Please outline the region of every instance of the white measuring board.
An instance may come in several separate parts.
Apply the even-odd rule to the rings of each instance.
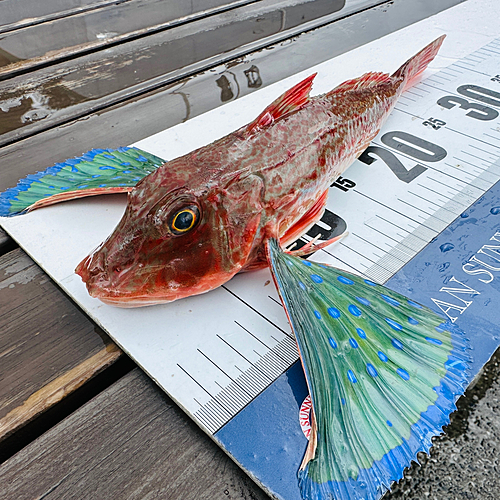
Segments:
[[[384,283],[500,179],[500,47],[500,40],[491,34],[495,23],[495,2],[488,0],[470,1],[297,75],[135,144],[168,160],[207,143],[254,119],[267,104],[310,73],[318,71],[313,93],[325,92],[343,80],[371,70],[392,71],[434,38],[449,30],[450,34],[434,64],[444,69],[430,74],[403,95],[389,119],[366,153],[347,170],[339,187],[331,187],[327,209],[346,220],[349,234],[342,242],[317,253],[312,257]],[[78,200],[45,208],[17,218],[2,219],[1,224],[41,266],[209,435],[215,434],[291,366],[298,358],[295,342],[268,269],[240,275],[211,293],[163,305],[137,309],[119,309],[89,297],[81,280],[73,271],[77,263],[110,234],[123,213],[126,197],[117,195]],[[471,31],[479,22],[488,34],[472,36],[459,47],[451,29],[458,18]],[[397,45],[409,40],[399,56]],[[263,481],[263,486],[279,496],[277,492]]]

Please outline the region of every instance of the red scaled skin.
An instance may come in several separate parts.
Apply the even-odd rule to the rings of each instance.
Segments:
[[[129,195],[126,212],[117,228],[99,250],[80,264],[77,271],[87,283],[89,293],[105,302],[130,307],[170,301],[208,291],[221,285],[245,267],[261,267],[266,266],[264,244],[266,238],[282,234],[303,216],[316,200],[359,154],[378,130],[395,101],[397,87],[392,84],[383,84],[374,89],[357,92],[340,98],[316,97],[302,109],[247,137],[244,128],[212,144],[166,164],[144,179]],[[200,224],[186,234],[174,235],[168,230],[167,220],[172,211],[192,202],[200,206]]]
[[[211,144],[167,163],[141,181],[129,195],[126,212],[115,230],[96,252],[82,261],[76,271],[86,283],[90,295],[107,303],[123,307],[134,307],[162,303],[209,291],[225,283],[239,271],[267,266],[265,251],[266,239],[277,236],[284,245],[298,238],[297,227],[304,232],[322,215],[322,207],[315,206],[332,182],[356,159],[378,132],[408,80],[416,75],[414,68],[407,68],[411,60],[392,76],[377,74],[365,75],[363,84],[356,84],[360,79],[347,82],[327,94],[306,100],[300,109],[278,116],[266,114],[250,127],[246,126]],[[184,206],[198,206],[200,218],[193,228],[181,235],[173,234],[168,224],[173,215]],[[434,42],[434,56],[443,39]]]

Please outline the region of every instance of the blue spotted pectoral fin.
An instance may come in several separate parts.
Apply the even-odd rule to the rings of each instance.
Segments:
[[[381,286],[335,268],[302,260],[281,250],[276,239],[268,243],[268,256],[272,272],[296,337],[312,401],[316,442],[310,443],[298,474],[301,493],[304,499],[379,499],[395,480],[399,480],[418,452],[430,450],[432,437],[440,433],[455,408],[455,402],[466,386],[469,365],[468,342],[462,331],[427,308]]]
[[[72,199],[89,196],[122,192],[128,192],[143,178],[154,171],[165,162],[160,158],[134,147],[123,147],[116,149],[94,149],[77,158],[70,159],[55,165],[42,172],[30,175],[18,182],[17,186],[0,193],[0,215],[4,217],[18,215],[40,207]]]

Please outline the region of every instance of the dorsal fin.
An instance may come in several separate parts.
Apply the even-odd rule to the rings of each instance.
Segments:
[[[328,93],[328,95],[335,94],[343,93],[349,91],[353,91],[358,90],[391,81],[390,75],[386,73],[376,72],[369,72],[355,79],[348,80],[336,87]]]
[[[253,132],[269,125],[278,119],[283,117],[292,112],[302,107],[308,102],[310,93],[314,79],[317,73],[314,73],[287,91],[272,103],[252,122],[248,125],[247,132]]]

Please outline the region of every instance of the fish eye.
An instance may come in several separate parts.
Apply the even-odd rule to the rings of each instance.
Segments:
[[[194,205],[190,205],[192,206],[185,207],[175,212],[171,217],[169,223],[169,228],[173,234],[178,235],[183,234],[191,230],[196,225],[199,220],[200,215],[198,207]]]

